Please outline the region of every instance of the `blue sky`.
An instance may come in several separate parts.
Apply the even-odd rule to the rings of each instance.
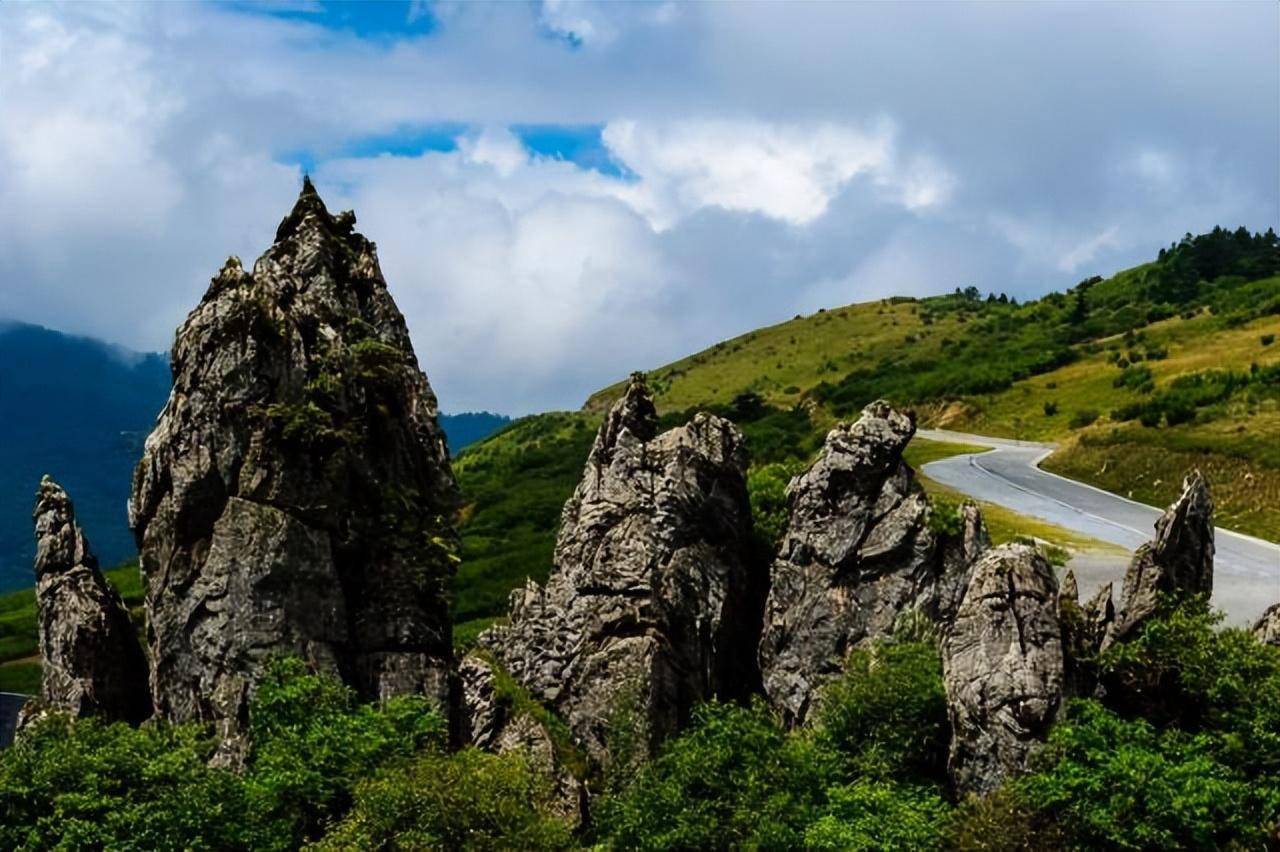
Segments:
[[[1145,260],[1182,233],[1222,226],[1280,227],[1280,7],[1273,3],[813,3],[523,2],[0,4],[0,230],[0,314],[141,348],[161,349],[227,254],[260,255],[308,171],[332,208],[354,208],[412,330],[418,354],[447,411],[483,408],[517,413],[578,405],[589,392],[635,369],[653,367],[743,331],[822,307],[898,294],[925,295],[967,284],[1028,298]]]

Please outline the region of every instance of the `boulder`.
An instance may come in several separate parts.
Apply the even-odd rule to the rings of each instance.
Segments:
[[[40,699],[26,711],[29,718],[43,710],[137,724],[151,715],[147,662],[130,616],[118,594],[106,581],[75,517],[73,505],[65,491],[46,475],[40,483],[34,515],[37,549],[35,558],[37,627],[42,667]]]
[[[1105,644],[1121,641],[1135,634],[1144,622],[1157,611],[1162,596],[1211,595],[1213,587],[1214,533],[1212,501],[1207,481],[1197,469],[1185,478],[1181,495],[1155,523],[1156,537],[1137,550],[1128,567],[1123,583],[1121,601],[1114,624]]]
[[[564,507],[551,576],[544,588],[531,581],[513,595],[509,623],[484,633],[480,642],[535,699],[559,713],[593,762],[608,763],[611,722],[625,716],[642,751],[648,753],[686,722],[693,705],[708,698],[742,698],[758,687],[759,675],[752,652],[759,630],[765,575],[751,564],[751,518],[745,481],[746,460],[741,433],[727,420],[701,413],[686,425],[657,435],[657,416],[642,377],[637,375],[601,425],[578,487]]]
[[[1280,602],[1269,607],[1254,625],[1252,629],[1253,634],[1263,643],[1280,647]]]
[[[158,714],[173,721],[213,720],[231,737],[243,724],[250,695],[267,659],[292,654],[352,685],[366,700],[419,691],[447,706],[453,665],[447,592],[455,560],[455,537],[447,520],[456,505],[456,488],[432,390],[417,362],[404,321],[380,272],[374,245],[353,230],[354,214],[331,215],[308,180],[295,205],[250,273],[230,258],[178,331],[172,354],[173,388],[136,469],[129,509],[146,588],[153,696]]]
[[[959,793],[985,794],[997,788],[1004,779],[1025,770],[1030,754],[1044,739],[1059,710],[1064,690],[1064,664],[1057,584],[1052,567],[1035,548],[1022,544],[1006,544],[987,552],[976,562],[954,622],[942,642],[944,682],[952,728],[948,770]]]
[[[810,713],[822,683],[840,673],[845,656],[857,646],[890,635],[900,618],[912,610],[940,623],[950,619],[958,605],[972,560],[989,544],[979,510],[971,504],[961,508],[953,535],[936,532],[930,522],[931,504],[902,455],[915,430],[914,416],[877,401],[866,408],[857,422],[838,426],[828,434],[820,458],[788,486],[789,519],[772,571],[760,650],[764,689],[769,700],[790,724],[801,724]]]

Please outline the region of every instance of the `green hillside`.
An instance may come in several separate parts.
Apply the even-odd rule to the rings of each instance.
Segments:
[[[1062,442],[1045,467],[1154,504],[1170,503],[1186,469],[1198,465],[1212,478],[1222,524],[1274,540],[1280,532],[1280,451],[1268,437],[1280,434],[1280,255],[1276,235],[1218,231],[1177,243],[1151,263],[1024,304],[972,289],[925,299],[892,299],[823,311],[752,332],[648,373],[665,427],[682,423],[696,410],[710,410],[733,419],[747,433],[751,464],[749,483],[758,526],[766,536],[779,525],[786,482],[813,457],[829,427],[880,396],[916,408],[924,424],[993,435]],[[457,640],[464,643],[506,611],[507,594],[529,577],[542,582],[549,572],[559,511],[576,484],[602,413],[625,386],[620,382],[593,395],[581,411],[528,416],[460,454],[454,466],[467,504],[462,516],[464,553],[456,584]],[[996,506],[982,507],[997,541],[1030,535],[1057,550],[1104,546]],[[913,466],[973,448],[915,440],[907,452]],[[922,477],[934,498],[958,502],[960,496]]]
[[[1200,466],[1212,479],[1223,525],[1275,540],[1280,533],[1280,343],[1280,248],[1276,235],[1218,230],[1174,244],[1154,262],[1024,304],[972,288],[926,299],[898,298],[823,311],[743,335],[649,373],[660,411],[724,403],[745,392],[756,393],[771,406],[806,408],[817,423],[854,415],[863,405],[880,397],[917,408],[923,424],[998,436],[1061,442],[1062,446],[1045,467],[1157,505],[1171,501],[1187,467]],[[584,410],[601,412],[622,389],[620,383],[591,396]]]

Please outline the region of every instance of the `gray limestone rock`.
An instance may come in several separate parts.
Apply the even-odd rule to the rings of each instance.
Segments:
[[[474,653],[463,657],[458,666],[461,694],[459,708],[462,738],[465,744],[499,754],[521,752],[535,770],[545,775],[553,785],[555,809],[558,815],[574,826],[582,823],[587,807],[587,789],[585,784],[573,774],[556,743],[552,734],[541,721],[519,707],[507,696],[500,694],[492,663]]]
[[[751,518],[745,482],[746,461],[741,433],[727,420],[700,413],[687,425],[657,435],[657,417],[641,376],[634,376],[623,398],[616,403],[601,426],[578,488],[564,507],[552,573],[545,588],[532,582],[513,594],[509,624],[488,631],[480,641],[533,697],[560,714],[593,761],[607,764],[610,723],[624,715],[634,722],[634,732],[646,753],[685,723],[694,704],[712,697],[733,698],[748,695],[760,682],[754,652],[766,579],[750,562]]]
[[[935,531],[930,523],[931,504],[901,454],[916,430],[913,417],[879,401],[867,407],[858,421],[830,431],[819,459],[788,486],[789,519],[772,572],[760,649],[764,689],[770,701],[792,725],[807,719],[824,682],[840,673],[846,654],[861,644],[890,635],[900,618],[912,610],[942,624],[951,619],[959,603],[973,559],[989,544],[978,508],[970,504],[960,508],[956,533],[948,536]]]
[[[1254,625],[1252,629],[1254,635],[1263,643],[1280,647],[1280,602],[1269,607]]]
[[[1116,615],[1114,626],[1105,644],[1123,640],[1135,634],[1148,617],[1157,611],[1161,596],[1210,595],[1213,588],[1214,535],[1213,506],[1207,481],[1197,469],[1185,479],[1181,496],[1155,523],[1156,537],[1137,550],[1128,568],[1123,582],[1121,602]]]
[[[995,789],[1005,778],[1025,770],[1029,755],[1044,740],[1063,700],[1064,666],[1057,583],[1051,565],[1031,546],[1009,543],[989,551],[976,562],[957,615],[942,644],[944,679],[952,728],[949,771],[958,792],[983,794]]]
[[[294,208],[279,226],[275,243],[248,272],[231,258],[178,331],[172,354],[174,386],[135,471],[130,509],[146,590],[153,694],[158,714],[173,721],[212,720],[231,738],[244,722],[249,697],[267,659],[291,653],[351,684],[367,699],[421,691],[445,706],[449,699],[453,653],[446,592],[453,569],[455,537],[448,523],[457,496],[434,394],[417,363],[404,321],[381,276],[374,245],[353,230],[354,214],[330,215],[308,180]]]
[[[38,701],[25,712],[29,718],[42,710],[52,710],[76,716],[93,716],[109,721],[143,722],[151,713],[147,663],[128,613],[117,593],[106,581],[80,527],[76,523],[73,505],[64,490],[47,476],[40,482],[34,516],[37,549],[35,561],[37,625],[42,666],[41,692]]]

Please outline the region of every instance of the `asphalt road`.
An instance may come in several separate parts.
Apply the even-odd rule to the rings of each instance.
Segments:
[[[956,456],[923,465],[922,472],[934,480],[977,499],[993,503],[1131,551],[1154,536],[1154,524],[1162,510],[1041,470],[1037,464],[1052,451],[1052,445],[1008,440],[947,431],[921,429],[917,434],[922,438],[992,447],[988,452]],[[1272,603],[1280,601],[1280,545],[1220,528],[1216,528],[1215,583],[1213,602],[1227,613],[1229,623],[1250,624]],[[1069,565],[1075,570],[1084,596],[1104,582],[1115,581],[1117,594],[1127,560],[1123,554],[1087,553],[1075,557]]]

